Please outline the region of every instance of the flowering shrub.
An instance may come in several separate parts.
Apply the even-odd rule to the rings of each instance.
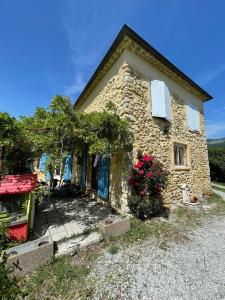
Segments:
[[[129,182],[133,189],[133,195],[129,201],[128,204],[133,214],[142,219],[153,216],[158,215],[163,211],[163,205],[162,198],[161,194],[166,185],[167,173],[163,169],[162,164],[153,156],[146,154],[142,155],[139,155],[139,159],[137,163],[132,167],[131,172],[131,176]]]

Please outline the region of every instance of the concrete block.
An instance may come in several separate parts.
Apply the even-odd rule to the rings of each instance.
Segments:
[[[36,240],[29,242],[25,243],[21,245],[10,248],[4,251],[4,255],[6,255],[7,259],[7,265],[13,269],[13,275],[22,275],[31,272],[41,265],[46,263],[53,257],[54,253],[54,245],[52,240],[50,236],[42,237]]]
[[[62,242],[58,244],[58,250],[55,256],[58,257],[64,255],[73,255],[77,253],[82,249],[95,245],[99,243],[103,240],[103,238],[101,234],[97,232],[93,232],[86,236],[81,236],[74,239],[70,239]]]
[[[129,231],[130,229],[130,219],[129,217],[123,218],[119,217],[115,217],[115,218],[106,219],[99,222],[99,229],[100,231],[106,239],[112,236],[118,236],[123,234]]]

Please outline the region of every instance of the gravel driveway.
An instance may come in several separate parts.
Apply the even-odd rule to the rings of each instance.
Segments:
[[[135,245],[120,251],[115,255],[105,252],[97,262],[93,270],[89,276],[88,281],[92,287],[94,286],[94,294],[92,299],[175,299],[225,299],[225,219],[216,219],[211,223],[209,223],[191,233],[188,241],[177,244],[175,243],[162,243],[162,241],[152,240],[140,245]]]

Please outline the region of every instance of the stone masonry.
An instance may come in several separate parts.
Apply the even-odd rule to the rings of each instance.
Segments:
[[[129,154],[123,153],[119,153],[111,159],[110,166],[110,205],[123,213],[128,211],[127,204],[127,200],[130,194],[130,189],[127,182],[131,165],[136,159],[138,148],[144,153],[150,153],[157,157],[169,173],[168,184],[167,188],[164,192],[164,201],[168,205],[182,201],[182,197],[181,184],[189,184],[191,192],[201,197],[203,193],[207,193],[211,191],[207,147],[205,134],[204,117],[203,109],[200,110],[201,127],[200,132],[193,132],[188,129],[186,104],[180,92],[175,90],[171,90],[171,108],[172,120],[170,122],[157,118],[151,116],[151,100],[150,85],[151,79],[137,70],[131,60],[127,59],[124,49],[117,60],[117,70],[110,74],[110,68],[102,77],[90,93],[86,95],[77,109],[84,112],[102,111],[108,101],[112,101],[117,107],[117,111],[120,116],[129,119],[131,123],[131,129],[134,134],[133,154]],[[174,162],[174,142],[179,142],[187,145],[188,167],[176,169]],[[136,55],[140,57],[142,49],[135,47]],[[90,172],[88,172],[87,181],[87,186],[90,187]],[[143,63],[149,64],[147,57],[143,57]],[[90,170],[90,158],[88,167]]]

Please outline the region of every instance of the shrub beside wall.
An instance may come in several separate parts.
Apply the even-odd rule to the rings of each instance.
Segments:
[[[138,161],[131,169],[131,176],[128,183],[132,186],[132,195],[128,202],[129,207],[132,213],[137,217],[141,219],[144,219],[160,215],[163,211],[163,200],[161,194],[166,185],[167,177],[167,173],[163,169],[162,165],[156,158],[151,155],[145,154],[139,154]]]

